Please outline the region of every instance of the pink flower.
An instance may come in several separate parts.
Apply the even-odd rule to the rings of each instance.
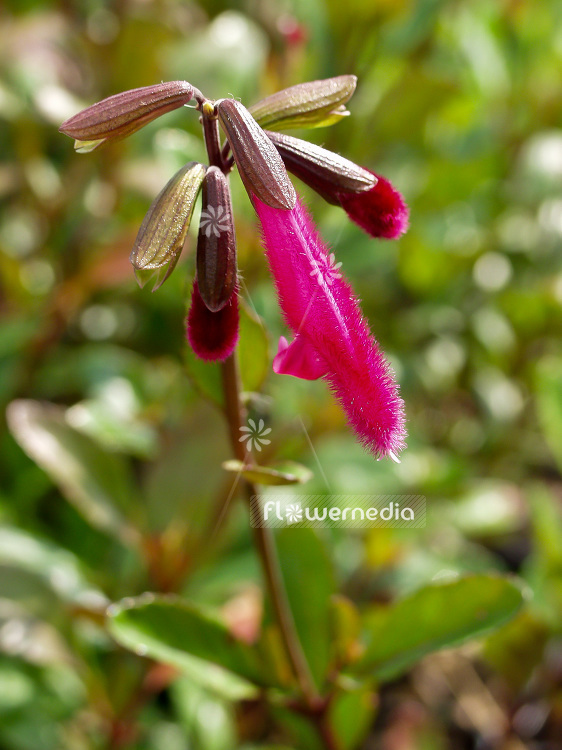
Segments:
[[[365,231],[374,237],[389,239],[396,239],[407,231],[409,223],[409,213],[408,208],[402,196],[387,179],[379,175],[374,175],[378,178],[374,186],[366,191],[356,192],[341,191],[336,193],[337,200],[347,213],[349,217]]]
[[[306,379],[325,378],[345,411],[349,422],[364,445],[378,457],[388,456],[398,461],[397,455],[404,447],[405,434],[403,405],[388,364],[369,328],[350,286],[340,273],[334,273],[333,260],[299,199],[292,210],[274,209],[253,196],[254,205],[262,225],[263,241],[285,318],[295,337],[291,344],[281,337],[278,353],[274,360],[274,371]]]

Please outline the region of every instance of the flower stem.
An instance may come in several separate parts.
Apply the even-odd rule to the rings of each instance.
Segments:
[[[262,564],[265,580],[288,657],[306,702],[311,707],[317,706],[320,699],[314,684],[307,661],[297,634],[294,620],[287,597],[271,531],[268,527],[257,527],[253,529],[257,548]],[[240,386],[236,359],[233,353],[222,365],[223,390],[225,398],[225,414],[228,424],[232,448],[236,458],[245,464],[251,463],[250,454],[246,454],[245,446],[240,442],[240,428],[243,424],[244,411],[240,398]],[[245,481],[245,494],[249,504],[252,497],[258,494],[255,487],[252,483]]]
[[[217,166],[223,171],[224,163],[220,146],[218,121],[216,118],[212,118],[203,113],[202,122],[205,140],[210,163],[211,166]]]
[[[257,548],[261,561],[265,580],[287,655],[305,701],[312,710],[317,709],[321,701],[313,680],[308,663],[298,636],[293,616],[287,596],[271,530],[267,528],[258,527],[253,529]],[[251,455],[240,441],[240,428],[245,424],[245,412],[240,395],[240,382],[235,352],[221,364],[223,390],[225,402],[224,409],[234,456],[244,464],[252,464]],[[233,163],[221,151],[217,119],[212,116],[204,102],[199,102],[205,141],[210,164],[218,166],[227,175]],[[253,496],[258,495],[255,486],[245,480],[244,485],[246,498],[249,505]]]

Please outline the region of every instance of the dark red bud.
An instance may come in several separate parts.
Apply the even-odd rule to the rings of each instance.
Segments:
[[[293,186],[288,177],[283,161],[265,133],[245,107],[235,99],[224,99],[216,103],[219,121],[226,135],[242,180],[249,194],[255,194],[265,203],[274,208],[290,210],[296,205],[296,194]]]
[[[197,248],[197,275],[199,291],[205,304],[210,311],[216,312],[222,309],[231,297],[236,284],[236,242],[229,185],[226,176],[216,167],[210,167],[207,171],[203,184],[203,198]]]
[[[236,289],[226,304],[219,312],[213,312],[208,309],[200,295],[198,284],[195,279],[187,321],[187,338],[193,350],[198,357],[206,361],[223,361],[231,355],[237,344],[239,332],[239,318],[238,299]]]

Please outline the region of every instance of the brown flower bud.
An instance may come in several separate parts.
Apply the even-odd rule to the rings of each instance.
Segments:
[[[355,90],[357,79],[355,75],[343,75],[337,77],[303,83],[279,91],[253,105],[249,110],[261,127],[270,129],[281,130],[296,128],[314,128],[330,125],[349,115],[344,103],[350,99]]]
[[[180,107],[191,100],[194,91],[192,86],[184,81],[174,81],[123,92],[109,97],[83,110],[64,122],[58,130],[76,139],[75,149],[87,153],[109,139],[120,139],[140,129],[146,124],[169,111]]]
[[[223,99],[216,103],[219,121],[225,133],[229,143],[242,180],[248,192],[258,196],[261,201],[274,208],[290,210],[296,205],[296,194],[293,186],[289,179],[281,158],[265,133],[243,105],[235,99]]]
[[[207,171],[203,184],[203,196],[197,248],[197,276],[200,295],[209,310],[216,312],[223,308],[230,298],[236,285],[236,244],[229,185],[225,176],[218,167],[210,167]]]
[[[169,264],[169,273],[173,269],[181,252],[189,226],[195,201],[201,187],[206,170],[204,165],[194,161],[188,163],[172,177],[151,205],[140,227],[130,259],[133,266],[141,271],[161,268]]]
[[[338,193],[345,192],[355,193],[370,189],[376,184],[377,178],[370,172],[335,153],[306,141],[283,134],[267,131],[268,136],[275,145],[288,170],[294,174],[316,191],[329,202],[333,204],[339,204]]]

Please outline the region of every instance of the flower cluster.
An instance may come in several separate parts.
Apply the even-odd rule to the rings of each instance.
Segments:
[[[287,175],[288,170],[332,204],[341,206],[354,222],[373,237],[392,239],[401,235],[408,227],[408,209],[401,196],[386,179],[334,153],[280,131],[294,128],[327,126],[348,115],[346,103],[355,91],[356,77],[349,75],[297,85],[279,92],[246,109],[238,100],[228,98],[211,101],[188,82],[176,81],[130,91],[107,98],[67,120],[59,130],[76,139],[76,150],[87,153],[108,141],[128,136],[150,121],[195,99],[200,114],[210,165],[190,162],[174,175],[153,202],[141,226],[130,257],[140,284],[155,274],[157,289],[173,270],[181,254],[198,194],[202,192],[202,209],[197,245],[196,272],[187,321],[187,337],[195,353],[206,361],[222,361],[232,355],[238,339],[238,296],[236,244],[228,175],[235,164],[261,222],[263,242],[286,322],[294,335],[291,344],[282,336],[273,365],[274,371],[306,379],[324,378],[341,404],[349,422],[364,445],[378,457],[394,457],[403,449],[405,435],[403,405],[388,365],[363,316],[353,291],[339,270],[341,265],[323,242]]]

